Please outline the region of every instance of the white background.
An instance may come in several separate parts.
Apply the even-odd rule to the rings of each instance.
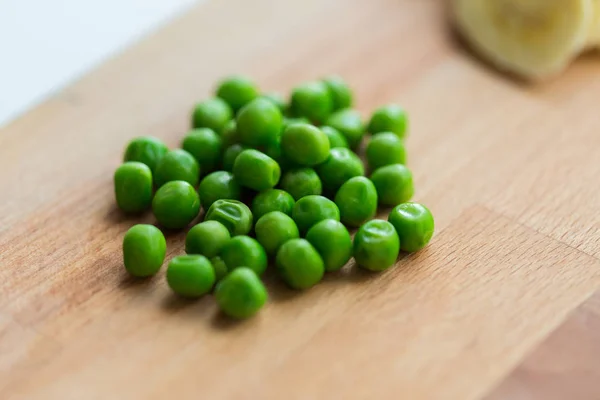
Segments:
[[[0,0],[0,127],[78,77],[99,63],[182,12],[200,0]]]

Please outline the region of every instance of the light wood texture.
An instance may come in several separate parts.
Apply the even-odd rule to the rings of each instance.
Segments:
[[[592,57],[581,59],[560,79],[534,88],[515,83],[484,67],[455,43],[446,23],[444,3],[433,0],[350,0],[256,1],[218,0],[203,5],[85,77],[0,132],[0,355],[0,399],[33,399],[178,398],[235,399],[475,399],[485,395],[575,307],[591,294],[600,284],[600,161],[599,113],[600,62]],[[417,189],[415,199],[428,205],[436,216],[437,234],[428,249],[400,261],[397,268],[379,275],[363,274],[352,269],[328,276],[323,284],[303,294],[290,291],[269,277],[271,301],[259,317],[236,325],[218,316],[212,297],[190,304],[172,298],[162,276],[140,283],[125,276],[120,249],[123,233],[134,223],[153,218],[126,219],[113,206],[112,174],[130,137],[156,134],[175,147],[186,131],[192,103],[209,95],[215,80],[233,71],[252,75],[266,90],[288,91],[294,84],[334,72],[343,75],[356,90],[357,106],[366,118],[376,105],[392,102],[404,104],[411,114],[411,132],[407,144]],[[183,233],[169,236],[169,257],[182,251]]]

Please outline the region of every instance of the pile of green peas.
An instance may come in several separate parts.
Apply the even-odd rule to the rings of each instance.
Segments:
[[[425,247],[433,236],[434,222],[432,214],[424,205],[410,201],[414,193],[412,172],[406,167],[405,139],[408,127],[408,116],[402,107],[391,104],[375,109],[369,121],[363,121],[360,113],[353,109],[353,91],[341,77],[333,76],[294,87],[288,102],[277,93],[263,93],[250,78],[232,75],[218,83],[213,97],[199,103],[193,109],[190,130],[181,141],[181,148],[171,149],[156,137],[136,137],[127,144],[123,163],[114,173],[114,191],[118,207],[126,213],[139,214],[151,209],[157,225],[139,224],[129,229],[123,239],[124,268],[135,277],[147,277],[156,274],[165,261],[166,241],[162,230],[180,230],[190,227],[185,240],[185,254],[175,256],[168,263],[166,277],[168,285],[179,296],[194,298],[213,293],[219,308],[233,318],[249,318],[266,305],[268,294],[261,278],[271,261],[282,280],[292,289],[308,289],[321,281],[325,273],[338,271],[353,258],[359,267],[373,271],[384,271],[395,264],[400,252],[415,252]],[[379,207],[392,207],[387,220],[375,219]],[[353,238],[349,230],[356,228]]]

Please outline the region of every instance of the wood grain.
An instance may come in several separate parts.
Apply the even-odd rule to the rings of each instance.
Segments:
[[[534,87],[510,81],[477,62],[454,41],[446,23],[443,3],[435,0],[310,0],[289,2],[221,0],[202,5],[114,59],[0,131],[0,137],[0,249],[0,398],[52,399],[161,398],[168,396],[219,399],[342,398],[479,399],[504,377],[584,299],[599,286],[600,270],[599,136],[596,107],[600,85],[600,62],[592,57],[582,59],[557,81]],[[236,325],[218,315],[211,297],[190,304],[171,297],[162,275],[141,283],[125,276],[120,253],[122,234],[134,223],[153,220],[151,214],[134,220],[121,215],[114,206],[111,177],[129,138],[144,134],[156,135],[176,147],[188,127],[189,111],[194,102],[210,95],[214,81],[233,71],[253,75],[264,89],[286,92],[299,82],[334,72],[343,75],[356,90],[357,106],[365,117],[380,103],[403,103],[411,114],[411,130],[407,145],[417,188],[416,199],[428,205],[436,215],[437,234],[428,250],[400,261],[396,269],[380,275],[360,274],[354,268],[327,277],[323,284],[305,293],[288,291],[272,276],[267,277],[272,301],[258,318]],[[184,232],[168,236],[169,257],[182,252]]]

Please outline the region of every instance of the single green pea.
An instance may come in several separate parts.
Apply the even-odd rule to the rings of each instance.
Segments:
[[[317,81],[315,82],[308,82],[293,89],[290,104],[291,110],[295,116],[306,117],[312,122],[320,123],[324,122],[333,110],[333,101],[327,86],[322,82]]]
[[[379,168],[372,173],[371,180],[377,189],[378,199],[380,204],[388,206],[392,206],[409,201],[412,197],[414,193],[413,177],[411,171],[405,166],[401,164],[393,164]]]
[[[330,148],[328,137],[318,128],[309,124],[299,124],[291,124],[283,133],[281,139],[281,148],[284,155],[293,162],[305,166],[311,166],[319,164],[323,162],[327,159]]]
[[[123,162],[134,161],[145,163],[153,173],[159,161],[168,151],[168,147],[159,139],[154,137],[147,136],[143,137],[137,137],[130,141],[125,151]]]
[[[361,267],[373,271],[383,271],[395,264],[400,250],[400,241],[393,225],[386,221],[380,220],[371,220],[360,227],[354,237],[353,250],[356,263]]]
[[[223,148],[226,148],[230,146],[239,142],[239,138],[237,134],[237,126],[236,121],[232,118],[225,126],[220,134],[221,139]]]
[[[261,96],[262,97],[272,102],[272,103],[278,107],[282,114],[283,114],[288,111],[287,110],[288,106],[285,100],[281,94],[274,92],[269,92],[271,93],[266,93]]]
[[[217,221],[224,225],[229,231],[232,236],[245,235],[249,233],[252,227],[253,219],[251,211],[245,204],[240,201],[234,200],[226,200],[222,199],[214,202],[206,213],[205,218],[206,221],[211,220]]]
[[[408,252],[415,252],[422,249],[428,244],[432,237],[434,232],[434,220],[433,216],[428,208],[421,204],[409,202],[397,205],[388,216],[388,220],[395,228],[400,240],[401,250]]]
[[[233,318],[242,319],[248,318],[254,315],[266,304],[268,296],[266,288],[256,273],[249,268],[241,267],[233,271],[223,278],[217,285],[215,291],[215,299],[219,307],[223,313]]]
[[[347,84],[341,77],[337,76],[330,76],[323,79],[323,81],[329,90],[333,103],[333,110],[345,109],[351,107],[353,102],[353,96],[352,92],[350,88]]]
[[[353,246],[351,237],[346,227],[339,221],[332,219],[328,219],[319,222],[311,227],[306,236],[306,240],[310,242],[320,254],[324,262],[325,271],[331,272],[339,270],[352,258]]]
[[[224,129],[229,121],[233,118],[233,112],[229,105],[223,100],[217,97],[218,98],[212,98],[197,104],[193,112],[192,121],[192,128],[209,128],[218,133],[221,133]]]
[[[182,148],[193,156],[199,163],[201,172],[205,174],[214,170],[220,161],[222,150],[222,140],[220,136],[215,133],[211,128],[200,128],[191,131],[187,134],[182,143]]]
[[[319,128],[327,135],[330,144],[330,148],[342,147],[343,148],[349,148],[348,142],[344,136],[337,130],[329,126],[323,126]]]
[[[268,100],[263,98],[257,98],[242,108],[237,115],[237,134],[241,143],[250,147],[265,146],[277,140],[282,129],[283,119],[281,112],[278,107]]]
[[[226,264],[228,271],[232,271],[236,268],[241,267],[247,267],[253,270],[256,274],[261,275],[263,274],[267,267],[267,254],[261,244],[255,239],[248,236],[235,236],[228,241],[222,249],[220,256]]]
[[[273,211],[279,211],[291,217],[295,202],[293,197],[287,191],[276,189],[269,189],[258,194],[252,201],[252,213],[255,219],[259,219],[264,215]]]
[[[279,166],[276,161],[262,152],[252,149],[247,149],[240,153],[234,162],[233,173],[237,181],[241,185],[257,191],[260,191],[272,188],[278,184],[281,175],[281,171]]]
[[[241,187],[235,179],[232,173],[225,171],[216,171],[206,176],[201,182],[198,188],[198,192],[200,197],[202,206],[207,211],[215,201],[223,199],[237,200],[241,200]]]
[[[235,113],[244,106],[259,96],[259,90],[255,83],[247,77],[236,75],[238,76],[231,76],[221,81],[218,86],[216,91],[216,95],[227,103]]]
[[[365,131],[364,125],[360,114],[356,110],[350,109],[342,109],[334,113],[326,120],[325,125],[330,126],[340,132],[346,139],[349,145],[352,149],[356,149],[360,144],[364,135]]]
[[[364,167],[361,159],[353,152],[349,149],[345,148],[332,148],[327,159],[327,160],[316,168],[318,174],[325,190],[329,193],[336,193],[339,188],[348,180],[353,177],[364,175]]]
[[[233,144],[226,149],[223,155],[223,169],[227,171],[232,172],[233,170],[233,166],[238,155],[243,151],[247,149],[247,147],[240,144]]]
[[[401,138],[403,138],[406,134],[408,123],[408,117],[406,111],[401,107],[394,104],[379,107],[373,114],[368,125],[368,130],[372,135],[381,132],[392,132]]]
[[[304,117],[284,117],[283,121],[282,130],[283,131],[286,129],[291,125],[298,123],[306,124],[310,124],[311,122],[310,120]]]
[[[171,181],[160,187],[155,194],[152,204],[153,212],[158,222],[167,229],[180,229],[185,227],[191,223],[197,216],[200,210],[200,202],[199,195],[191,185],[184,181]]]
[[[147,277],[156,274],[162,265],[166,252],[166,241],[161,231],[153,225],[141,224],[137,224],[128,230],[123,239],[123,254],[125,269],[132,275],[138,277]]]
[[[298,226],[300,233],[304,235],[312,226],[321,221],[327,219],[334,219],[338,221],[340,220],[340,214],[337,205],[332,201],[323,196],[315,195],[310,195],[301,198],[296,202],[292,213],[292,217]]]
[[[335,196],[335,203],[338,207],[340,211],[340,218],[342,222],[348,226],[357,227],[374,217],[377,211],[378,200],[375,186],[368,178],[360,176],[351,178],[342,185]]]
[[[297,289],[307,289],[315,285],[322,280],[325,270],[323,260],[316,249],[306,239],[291,239],[283,244],[277,253],[276,260],[277,271],[286,284],[292,288]]]
[[[175,257],[169,262],[166,275],[166,279],[169,286],[175,293],[181,296],[191,298],[197,298],[210,292],[216,281],[216,277],[214,269],[211,263],[205,256],[199,255],[184,255]]]
[[[391,132],[381,132],[372,136],[366,147],[366,158],[370,168],[373,171],[383,166],[394,164],[406,164],[406,151],[403,140],[395,134]]]
[[[185,250],[187,254],[191,254],[202,255],[209,258],[212,258],[219,255],[222,249],[231,237],[229,231],[224,225],[217,221],[209,220],[210,221],[205,221],[194,226],[188,231],[185,243]]]
[[[296,200],[308,195],[322,195],[322,183],[317,173],[311,168],[297,168],[290,170],[283,175],[280,185],[282,189],[290,194]]]
[[[150,207],[152,200],[153,190],[152,173],[150,169],[147,165],[140,162],[131,161],[125,163],[118,167],[114,174],[114,191],[117,204],[120,209],[128,213],[138,213],[144,211]]]
[[[210,260],[213,267],[216,279],[217,282],[224,278],[227,274],[228,272],[226,264],[220,256],[216,256],[210,259]]]
[[[255,227],[256,238],[266,251],[268,255],[272,256],[276,255],[277,251],[281,245],[291,239],[299,238],[299,231],[293,219],[284,213],[278,211],[274,211],[266,214],[257,220]]]
[[[171,181],[175,181],[179,180],[188,182],[191,185],[195,187],[198,183],[200,174],[200,166],[194,157],[189,153],[182,149],[176,149],[167,153],[158,163],[154,176],[154,182],[156,187],[160,187],[166,183]]]

